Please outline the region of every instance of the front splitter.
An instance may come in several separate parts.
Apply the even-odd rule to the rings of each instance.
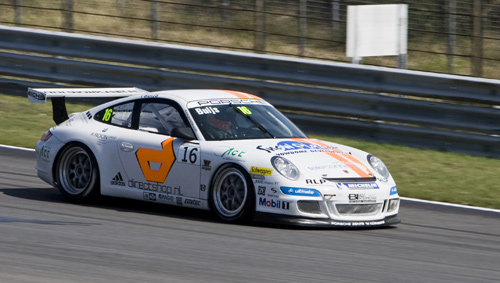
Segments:
[[[328,219],[323,219],[311,218],[292,216],[270,213],[256,212],[254,216],[254,221],[261,222],[271,223],[307,227],[315,227],[350,228],[357,228],[382,227],[394,225],[400,223],[401,219],[396,215],[389,216],[383,219],[378,220],[360,221],[343,221]]]

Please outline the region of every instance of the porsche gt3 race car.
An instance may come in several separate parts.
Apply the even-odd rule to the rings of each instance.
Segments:
[[[51,98],[56,126],[46,131],[36,145],[38,177],[57,188],[68,201],[83,202],[99,195],[115,196],[213,211],[223,221],[232,223],[250,220],[287,223],[298,225],[367,227],[398,224],[399,198],[395,182],[383,162],[375,156],[351,147],[309,138],[271,104],[256,96],[242,92],[223,90],[181,90],[150,92],[136,88],[58,88],[52,89],[28,89],[28,97],[31,102],[42,103]],[[64,97],[123,97],[100,105],[84,112],[67,115]]]

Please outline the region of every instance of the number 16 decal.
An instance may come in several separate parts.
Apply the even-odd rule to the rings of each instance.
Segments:
[[[179,153],[178,155],[181,159],[178,161],[191,164],[200,165],[199,156],[199,148],[197,147],[192,146],[188,145],[184,146],[184,145],[179,148]]]

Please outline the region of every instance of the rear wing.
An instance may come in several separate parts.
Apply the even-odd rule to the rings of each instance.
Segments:
[[[56,124],[58,124],[68,119],[68,116],[65,103],[65,97],[76,98],[95,98],[118,97],[124,97],[139,94],[144,94],[149,93],[148,91],[133,87],[126,87],[122,88],[38,88],[36,89],[28,88],[28,100],[32,103],[46,103],[47,98],[51,98],[53,111],[53,119]]]

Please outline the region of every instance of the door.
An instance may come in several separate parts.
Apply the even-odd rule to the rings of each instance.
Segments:
[[[178,107],[173,102],[156,99],[139,102],[133,110],[138,112],[134,117],[132,129],[128,130],[127,134],[121,135],[117,143],[119,158],[124,170],[123,176],[119,176],[125,185],[120,188],[115,187],[117,193],[122,196],[181,205],[186,202],[186,198],[199,198],[200,184],[200,149],[198,141],[187,141],[170,136],[171,130],[175,127],[185,126],[186,122],[181,115]],[[195,203],[191,200],[190,204]]]

